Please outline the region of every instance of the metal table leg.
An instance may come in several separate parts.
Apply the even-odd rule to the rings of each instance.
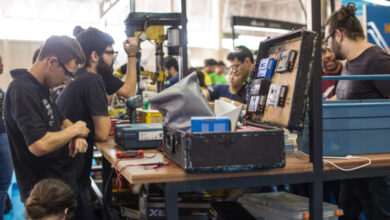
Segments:
[[[174,183],[166,183],[165,186],[165,199],[167,215],[167,219],[170,220],[177,220],[179,219],[178,204],[178,192],[176,188]]]
[[[103,205],[104,203],[103,213],[104,219],[112,219],[112,215],[111,215],[108,207],[109,207],[112,201],[112,187],[110,174],[112,170],[112,166],[110,162],[106,159],[103,157],[102,156],[103,166],[103,176],[102,174],[103,180]]]

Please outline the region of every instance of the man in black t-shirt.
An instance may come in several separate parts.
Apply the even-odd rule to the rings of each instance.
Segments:
[[[136,81],[137,83],[138,78],[134,78],[133,72],[133,68],[137,67],[128,66],[127,64],[121,66],[123,74],[120,78],[117,77],[113,74],[104,74],[103,79],[105,86],[106,93],[110,96],[116,93],[116,94],[125,98],[129,98],[135,95]],[[55,102],[66,86],[68,84],[64,84],[53,89],[52,96]],[[85,31],[82,27],[76,26],[73,31],[73,36],[77,37],[79,35]],[[34,53],[33,62],[34,64],[34,57],[39,53],[40,47]],[[124,82],[120,79],[125,75],[127,75]],[[112,51],[115,58],[118,52],[116,51]],[[70,83],[69,82],[74,79],[72,78],[66,83]],[[130,72],[130,75],[125,73]]]
[[[135,63],[134,66],[125,64],[124,69],[123,68],[122,73],[127,76],[126,77],[124,82],[123,82],[118,78],[123,78],[121,77],[116,77],[111,71],[111,74],[104,74],[103,76],[103,80],[105,85],[106,93],[109,95],[116,93],[116,94],[125,98],[129,98],[135,95],[135,91],[136,87],[137,77],[134,77],[136,73],[136,72],[133,71],[137,69]],[[73,31],[73,34],[76,38],[85,31],[82,27],[78,26],[76,26]],[[117,51],[113,51],[113,57],[116,57],[117,53]],[[130,73],[128,74],[125,73]]]
[[[108,105],[105,86],[103,78],[108,75],[112,75],[115,58],[113,48],[114,41],[111,36],[95,28],[89,28],[77,35],[77,38],[86,56],[86,65],[75,73],[75,80],[69,83],[58,98],[57,103],[60,109],[70,121],[85,120],[91,132],[87,138],[88,146],[87,154],[77,156],[73,162],[73,167],[76,173],[80,190],[80,194],[79,199],[80,209],[75,212],[78,219],[94,219],[92,206],[89,194],[91,185],[90,180],[90,175],[92,163],[93,149],[95,141],[105,141],[108,137],[111,125],[108,113]],[[138,43],[136,38],[128,38],[128,43],[124,42],[124,48],[129,57],[128,60],[130,70],[128,74],[133,77],[135,82],[136,75],[135,65],[136,61],[136,54],[138,47]],[[134,93],[135,91],[135,83],[134,84]]]
[[[359,21],[354,14],[356,9],[351,3],[346,6],[343,6],[329,17],[326,23],[325,41],[329,47],[335,54],[336,58],[343,59],[348,59],[341,75],[361,75],[390,74],[390,56],[380,48],[369,43],[364,40],[364,33]],[[380,177],[350,180],[342,180],[339,204],[345,213],[339,219],[358,219],[363,209],[368,219],[390,219],[390,177]],[[340,80],[337,86],[335,99],[343,100],[356,99],[382,99],[390,97],[390,80]]]
[[[72,76],[78,65],[84,63],[85,57],[77,41],[65,36],[52,36],[46,40],[36,62],[28,69],[18,69],[10,72],[14,79],[9,85],[4,104],[4,114],[7,133],[18,185],[21,195],[21,200],[24,202],[35,183],[48,177],[61,179],[68,184],[77,194],[78,190],[75,177],[70,165],[70,158],[79,153],[84,153],[88,147],[85,138],[89,131],[84,122],[78,121],[74,124],[62,116],[51,99],[49,89],[59,85],[65,80],[65,76]]]

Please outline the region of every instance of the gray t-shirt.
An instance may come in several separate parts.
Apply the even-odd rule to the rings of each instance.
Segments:
[[[337,98],[341,100],[360,99],[379,99],[388,98],[390,95],[390,80],[340,80],[337,86],[336,92]],[[367,49],[355,59],[347,61],[341,75],[363,75],[386,74],[390,74],[390,55],[386,53],[379,47],[374,46]]]

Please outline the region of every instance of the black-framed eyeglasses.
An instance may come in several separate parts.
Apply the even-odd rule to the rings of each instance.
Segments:
[[[328,45],[328,41],[330,37],[332,37],[335,33],[336,30],[334,30],[331,34],[324,38],[324,40],[322,42],[323,44]]]
[[[237,64],[229,66],[228,70],[229,72],[229,74],[235,74],[233,75],[238,76],[240,75],[238,71],[239,66],[243,63],[238,63],[240,64]]]
[[[102,52],[110,55],[112,55],[115,59],[117,57],[118,53],[118,51],[110,50],[105,50]]]
[[[68,79],[73,77],[73,73],[71,72],[67,69],[62,61],[58,59],[58,62],[59,64],[63,69],[65,73],[66,78]]]

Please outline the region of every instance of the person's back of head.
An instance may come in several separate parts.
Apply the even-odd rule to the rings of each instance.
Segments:
[[[85,30],[80,26],[75,26],[73,30],[73,36],[76,37],[83,31]]]
[[[195,70],[196,72],[200,87],[205,89],[206,88],[205,77],[203,73],[201,72],[203,71]]]
[[[233,61],[236,59],[244,64],[245,58],[249,58],[250,61],[253,65],[254,61],[254,60],[252,52],[246,47],[242,45],[236,47],[228,54],[227,58],[229,61]]]
[[[217,61],[216,69],[217,70],[215,70],[218,75],[222,75],[225,74],[226,66],[224,62],[223,61],[219,61],[218,63]]]
[[[220,67],[224,67],[227,65],[222,61],[218,61],[216,65]]]
[[[85,67],[86,66],[90,66],[90,60],[89,60],[94,50],[97,54],[97,55],[101,56],[107,47],[112,45],[114,44],[114,40],[113,39],[110,35],[99,30],[96,28],[90,27],[87,29],[82,31],[78,34],[76,38],[77,40],[80,44],[83,50],[86,57]]]
[[[72,216],[76,206],[76,197],[75,195],[68,185],[61,181],[60,180],[48,178],[40,181],[35,185],[25,203],[25,213],[28,220],[44,219],[48,217],[58,216],[58,218],[63,219],[70,219]]]
[[[196,70],[198,69],[191,67],[193,68],[189,68],[188,71],[188,73],[191,74],[195,72],[196,72],[200,87],[202,88],[206,88],[204,73],[203,75],[202,71]]]
[[[80,46],[80,45],[76,40],[71,38],[67,36],[51,36],[46,40],[44,44],[40,49],[37,56],[37,61],[42,61],[46,58],[53,56],[57,57],[62,63],[66,64],[75,58],[76,64],[84,64],[85,58],[83,51]]]
[[[215,68],[217,64],[217,61],[214,59],[206,59],[204,62],[204,71],[208,74],[214,73],[215,72]]]
[[[175,70],[175,71],[179,71],[178,62],[176,59],[170,56],[169,56],[165,58],[163,62],[163,66],[167,69],[169,70],[173,67]]]
[[[355,14],[356,9],[354,4],[353,3],[349,3],[345,6],[343,6],[332,14],[326,21],[326,25],[328,28],[329,37],[331,37],[335,32],[337,30],[344,32],[347,37],[352,40],[363,39],[364,39],[364,34],[362,26]]]
[[[204,67],[211,66],[216,66],[217,65],[217,61],[214,59],[208,59],[204,60]]]

